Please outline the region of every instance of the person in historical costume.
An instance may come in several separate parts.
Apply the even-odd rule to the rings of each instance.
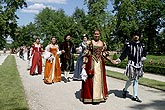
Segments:
[[[81,97],[81,101],[84,103],[88,103],[97,104],[101,102],[105,102],[108,96],[108,90],[106,80],[106,74],[104,58],[106,58],[112,62],[112,59],[111,59],[108,51],[106,51],[106,43],[100,40],[100,32],[98,29],[94,31],[94,40],[92,40],[87,42],[87,48],[84,52],[83,57],[83,63],[82,68],[85,68],[87,75],[87,79],[82,81]]]
[[[60,54],[65,52],[64,50],[60,51],[59,50],[59,46],[58,46],[56,38],[54,36],[52,37],[51,38],[51,42],[50,44],[46,46],[45,50],[45,54],[44,57],[46,60],[44,75],[44,83],[49,84],[51,84],[55,82],[60,82],[61,80],[61,74],[60,61],[59,56]]]
[[[126,98],[127,90],[129,86],[133,83],[133,95],[131,99],[134,101],[141,102],[142,102],[138,97],[138,81],[139,77],[143,76],[143,65],[142,63],[145,59],[146,61],[146,53],[144,43],[143,45],[140,41],[141,34],[139,32],[135,31],[136,32],[133,32],[131,36],[133,37],[132,41],[126,43],[124,51],[122,52],[120,57],[116,60],[114,62],[115,64],[119,64],[122,61],[128,56],[128,63],[126,67],[126,71],[124,72],[127,77],[128,75],[129,80],[126,82],[125,87],[123,90],[123,97]]]
[[[85,50],[87,46],[87,42],[88,38],[87,34],[84,34],[82,38],[83,42],[80,43],[78,48],[76,48],[76,51],[79,55],[77,59],[76,66],[76,67],[73,73],[74,75],[73,76],[73,80],[82,80],[81,76],[83,61],[83,56],[82,56],[84,52],[84,50]]]
[[[74,71],[74,63],[73,54],[75,51],[74,44],[70,41],[71,37],[68,33],[64,38],[65,41],[63,42],[62,43],[60,47],[60,50],[64,50],[65,52],[66,53],[62,53],[60,57],[61,63],[61,69],[64,74],[65,79],[64,81],[65,83],[70,81],[69,78],[69,73]]]
[[[40,39],[38,38],[36,38],[36,42],[32,45],[31,58],[32,61],[30,69],[30,75],[32,75],[41,74],[42,72],[42,56],[41,55],[43,51],[42,46],[40,43]]]
[[[28,51],[26,46],[24,46],[23,49],[23,60],[27,61],[28,59]]]

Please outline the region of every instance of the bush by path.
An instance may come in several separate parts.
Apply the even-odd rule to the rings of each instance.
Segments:
[[[156,74],[165,75],[165,56],[159,56],[151,55],[147,55],[147,59],[148,60],[144,61],[144,71],[147,72]],[[113,66],[121,68],[125,68],[127,64],[127,59],[124,60],[124,61],[117,65],[115,65],[108,61],[105,62],[107,66]],[[115,57],[116,57],[116,56],[114,53]],[[113,55],[112,57],[114,58]]]

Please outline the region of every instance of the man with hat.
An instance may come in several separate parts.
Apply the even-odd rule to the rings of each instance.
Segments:
[[[138,81],[139,77],[143,76],[143,65],[142,63],[145,59],[146,61],[146,54],[145,47],[140,41],[141,34],[138,32],[136,31],[131,34],[132,40],[132,41],[126,43],[124,50],[121,54],[121,56],[116,60],[114,60],[114,64],[118,64],[122,61],[128,56],[128,63],[126,67],[126,69],[124,73],[127,77],[128,75],[129,80],[126,82],[125,87],[123,90],[123,98],[126,98],[126,94],[128,93],[127,90],[129,86],[133,83],[133,95],[131,99],[134,101],[141,102],[142,102],[138,97]]]

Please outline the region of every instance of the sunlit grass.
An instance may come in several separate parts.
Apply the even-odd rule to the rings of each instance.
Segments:
[[[139,84],[154,88],[164,91],[165,91],[165,82],[163,82],[155,80],[142,77],[142,78],[139,79]],[[128,78],[124,75],[121,73],[111,71],[107,70],[107,76],[108,76],[119,79],[124,80],[128,80]]]
[[[0,110],[28,110],[28,105],[26,100],[24,91],[23,86],[18,73],[16,66],[16,64],[14,56],[10,55],[11,56],[8,56],[4,62],[0,67]]]

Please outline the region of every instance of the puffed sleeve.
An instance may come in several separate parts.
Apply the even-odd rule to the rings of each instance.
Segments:
[[[57,44],[57,54],[60,55],[63,53],[59,50],[59,46]]]
[[[50,46],[49,44],[48,46],[46,46],[44,55],[44,59],[49,59],[47,58],[51,57]]]
[[[92,46],[92,42],[91,41],[87,41],[87,46],[85,50],[84,51],[82,57],[83,55],[83,63],[87,63],[88,61],[88,56],[91,55]]]
[[[112,61],[112,58],[110,57],[110,53],[111,52],[107,51],[107,46],[105,42],[103,42],[104,47],[103,45],[103,47],[102,54],[104,58],[110,61]]]

